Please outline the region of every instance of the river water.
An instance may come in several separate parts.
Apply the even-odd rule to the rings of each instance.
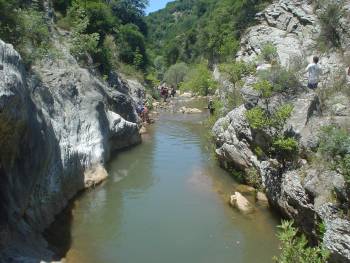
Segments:
[[[115,156],[108,166],[109,178],[105,183],[80,195],[74,202],[65,216],[56,222],[56,235],[61,237],[61,247],[65,247],[66,261],[70,263],[173,263],[226,263],[230,262],[263,263],[272,262],[272,257],[278,254],[278,242],[276,238],[276,227],[278,220],[267,207],[256,205],[255,213],[248,215],[243,215],[228,205],[228,200],[237,185],[229,174],[220,168],[208,148],[206,137],[207,132],[201,122],[207,117],[207,113],[194,115],[162,113],[156,123],[149,128],[149,133],[143,137],[143,144]],[[59,230],[64,224],[65,230]]]

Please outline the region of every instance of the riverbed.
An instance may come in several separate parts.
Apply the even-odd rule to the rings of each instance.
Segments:
[[[170,263],[174,262],[195,263],[240,263],[271,263],[273,256],[278,254],[278,242],[276,235],[278,219],[265,205],[255,204],[255,212],[246,216],[228,205],[229,195],[234,193],[237,184],[229,174],[219,167],[207,140],[208,131],[203,122],[209,114],[205,112],[201,114],[186,115],[182,114],[162,113],[154,125],[150,126],[147,134],[143,135],[143,143],[136,147],[117,154],[108,165],[109,178],[105,183],[80,195],[66,212],[56,223],[55,231],[57,236],[62,236],[60,242],[56,242],[60,249],[64,248],[66,263],[107,263],[111,262],[128,263]],[[249,197],[252,202],[254,197]]]

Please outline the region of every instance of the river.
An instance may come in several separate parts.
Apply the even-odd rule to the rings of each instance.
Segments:
[[[80,195],[56,222],[51,231],[51,239],[56,236],[56,246],[64,249],[67,262],[72,263],[166,263],[215,263],[238,262],[253,263],[271,263],[273,256],[278,254],[278,242],[276,236],[277,219],[267,207],[256,204],[255,213],[248,215],[244,215],[229,206],[227,201],[237,185],[230,175],[219,167],[208,147],[206,136],[207,132],[202,122],[207,117],[207,113],[192,115],[162,113],[156,123],[149,128],[149,133],[143,136],[143,144],[116,155],[108,165],[109,178],[105,183]]]

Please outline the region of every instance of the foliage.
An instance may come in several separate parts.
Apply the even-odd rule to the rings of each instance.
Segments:
[[[283,128],[287,121],[290,117],[294,109],[294,107],[290,104],[285,104],[277,108],[273,115],[270,122],[272,127],[274,127],[276,130],[281,131]]]
[[[50,48],[49,31],[48,27],[45,21],[44,13],[35,9],[30,8],[28,9],[20,9],[15,12],[17,17],[16,20],[16,25],[15,32],[11,32],[17,36],[17,38],[14,42],[16,47],[24,58],[26,64],[31,64],[34,60],[42,58],[48,54]]]
[[[252,74],[255,74],[256,70],[254,65],[253,64],[249,64],[242,61],[237,62],[220,64],[220,69],[223,73],[228,75],[228,79],[233,83],[236,83],[240,81],[243,77],[248,76]]]
[[[340,34],[339,29],[342,27],[340,22],[343,14],[344,13],[343,8],[344,3],[341,1],[333,1],[329,3],[323,3],[322,9],[323,7],[324,9],[319,17],[321,25],[321,33],[320,37],[318,41],[319,43],[319,47],[322,51],[331,47],[340,48]]]
[[[126,66],[125,64],[130,65],[136,69],[145,71],[148,61],[146,50],[145,35],[147,31],[147,27],[144,21],[144,10],[148,1],[144,0],[111,0],[107,1],[97,0],[56,0],[54,4],[55,8],[61,12],[57,25],[67,30],[72,31],[72,51],[73,55],[79,58],[85,57],[88,53],[93,58],[95,66],[97,65],[101,73],[108,75],[110,70]]]
[[[277,259],[277,256],[274,260],[279,263],[322,263],[327,262],[330,254],[326,249],[321,246],[313,247],[309,247],[306,239],[304,235],[299,235],[297,230],[293,226],[293,222],[283,221],[280,227],[279,225],[280,230],[278,234],[278,237],[281,242],[281,254]]]
[[[179,63],[172,65],[167,71],[165,74],[164,79],[168,85],[171,85],[175,87],[179,87],[178,86],[184,79],[188,71],[188,66],[184,63]]]
[[[291,161],[297,156],[298,152],[298,143],[294,138],[281,136],[274,140],[273,145],[273,149],[274,151],[277,155],[283,162],[290,161]]]
[[[273,43],[269,42],[262,46],[261,50],[261,54],[260,56],[261,60],[263,60],[271,64],[276,64],[278,61],[278,55],[276,46]]]
[[[272,153],[284,163],[287,161],[291,161],[294,160],[298,152],[298,143],[294,138],[280,135],[287,121],[290,117],[293,110],[293,106],[289,104],[279,106],[271,115],[267,110],[260,107],[255,107],[251,109],[246,111],[245,115],[249,124],[251,128],[258,130],[269,131],[269,133],[273,135],[272,144],[268,146],[265,150]],[[264,151],[259,147],[258,149],[261,156],[264,156]]]
[[[260,81],[255,84],[254,84],[253,88],[260,93],[262,98],[267,99],[271,97],[273,91],[273,87],[270,82],[266,80],[261,80],[263,81]]]
[[[269,81],[271,83],[273,91],[276,92],[281,92],[298,88],[300,85],[295,69],[292,66],[288,69],[284,68],[279,65],[275,65],[270,69],[262,71],[259,72],[259,78],[263,80]]]
[[[203,58],[209,61],[210,65],[219,62],[231,61],[234,59],[239,47],[239,38],[244,29],[251,25],[254,21],[255,14],[263,8],[265,4],[271,2],[266,0],[223,0],[219,1],[213,0],[188,0],[184,1],[174,1],[167,4],[166,8],[157,12],[150,14],[147,18],[147,24],[149,28],[148,43],[151,55],[155,56],[155,54],[163,56],[166,60],[168,66],[181,61],[189,64],[198,62]]]
[[[247,111],[245,115],[250,126],[254,129],[261,130],[269,127],[270,126],[270,122],[269,118],[264,110],[260,107],[254,107],[254,108]]]
[[[339,128],[335,126],[327,126],[322,128],[319,137],[320,143],[319,148],[319,152],[326,163],[329,163],[330,167],[341,172],[345,177],[348,182],[350,182],[350,136],[349,132],[344,129]]]
[[[181,89],[194,92],[194,93],[206,96],[206,95],[214,93],[217,87],[217,83],[216,82],[213,78],[211,72],[210,72],[205,64],[198,64],[194,66],[193,66],[186,76],[185,75],[184,81],[181,85]]]
[[[245,180],[248,185],[250,185],[259,190],[262,188],[262,183],[261,178],[258,172],[255,168],[250,168],[245,171]]]
[[[80,6],[75,1],[72,6],[68,12],[69,17],[74,17],[73,22],[72,20],[73,28],[71,43],[71,47],[70,52],[76,57],[80,59],[86,55],[90,53],[95,52],[97,48],[99,39],[100,37],[98,33],[93,33],[89,34],[85,32],[89,24],[89,19],[84,9]]]

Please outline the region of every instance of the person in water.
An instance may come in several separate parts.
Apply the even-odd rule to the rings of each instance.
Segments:
[[[315,56],[314,58],[313,56],[313,63],[312,63],[307,66],[306,71],[308,74],[308,88],[314,90],[318,87],[319,79],[320,75],[322,74],[322,70],[320,65],[319,64],[319,57]]]
[[[212,99],[210,99],[208,104],[208,108],[210,112],[211,115],[213,115],[215,111],[214,103]]]
[[[171,88],[171,91],[170,96],[174,98],[176,94],[176,90],[173,85]]]

